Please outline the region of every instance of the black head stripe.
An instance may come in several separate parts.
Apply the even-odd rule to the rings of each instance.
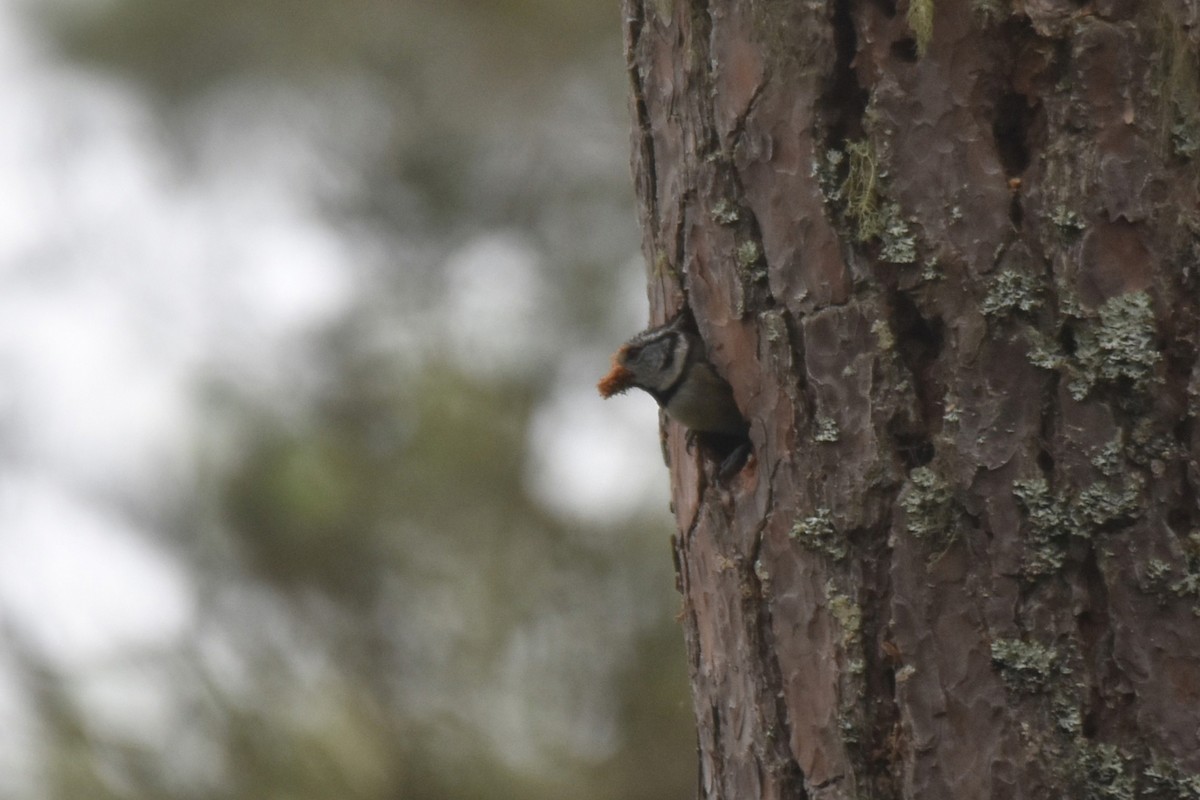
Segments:
[[[691,343],[686,335],[676,333],[674,342],[665,355],[664,373],[674,367],[675,373],[670,383],[658,392],[653,393],[661,406],[666,406],[679,389],[688,374],[687,361],[690,354]]]

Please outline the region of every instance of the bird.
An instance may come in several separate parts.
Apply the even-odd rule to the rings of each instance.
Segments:
[[[687,315],[681,312],[663,325],[649,328],[635,335],[620,347],[613,356],[611,369],[598,383],[599,394],[606,399],[636,387],[651,395],[668,416],[680,423],[722,458],[722,474],[743,460],[749,452],[748,425],[736,404],[731,386],[717,372],[707,357],[702,339],[689,325]]]

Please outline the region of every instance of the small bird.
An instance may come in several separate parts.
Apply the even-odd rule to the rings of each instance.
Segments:
[[[706,356],[703,342],[697,334],[685,326],[685,314],[681,313],[664,325],[643,331],[621,346],[614,356],[612,370],[597,384],[601,397],[608,398],[635,386],[649,393],[668,414],[695,434],[705,435],[726,455],[748,443],[746,422],[736,405],[730,385],[718,375]]]

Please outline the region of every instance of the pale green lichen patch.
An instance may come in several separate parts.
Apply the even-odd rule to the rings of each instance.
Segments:
[[[899,205],[893,201],[882,204],[879,223],[881,228],[878,235],[881,246],[880,256],[884,261],[897,264],[908,264],[915,263],[917,259],[916,240],[909,227],[908,223],[901,218]]]
[[[1136,771],[1130,757],[1114,745],[1087,742],[1081,744],[1078,753],[1077,765],[1078,769],[1077,778],[1087,800],[1136,800]]]
[[[1068,388],[1074,398],[1081,401],[1097,385],[1104,383],[1142,393],[1147,391],[1156,378],[1155,369],[1162,356],[1156,345],[1156,330],[1154,313],[1149,295],[1145,291],[1124,294],[1107,300],[1099,309],[1099,318],[1082,325],[1076,333],[1076,351],[1072,360],[1073,375]]]
[[[1055,648],[1036,642],[1028,642],[1017,639],[995,639],[991,645],[991,658],[993,666],[997,668],[1009,689],[1024,693],[1035,693],[1046,691],[1061,676],[1068,675],[1071,671]]]
[[[845,668],[838,706],[837,723],[843,742],[853,748],[862,743],[862,735],[864,718],[862,701],[865,696],[865,686],[862,677],[866,670],[866,661],[863,655],[862,632],[862,610],[859,604],[852,596],[838,590],[836,583],[832,579],[826,582],[824,589],[826,607],[840,629],[840,650],[845,662]]]
[[[750,269],[759,262],[762,256],[762,252],[757,242],[751,240],[747,240],[738,245],[736,253],[737,264],[744,269]]]
[[[862,610],[858,603],[848,596],[837,591],[833,583],[829,581],[825,588],[825,592],[829,610],[841,627],[843,647],[850,651],[857,649],[861,632],[862,618]]]
[[[814,171],[826,199],[838,209],[844,223],[858,243],[877,241],[880,247],[879,259],[891,263],[904,264],[915,263],[917,259],[917,243],[907,221],[903,218],[899,204],[884,198],[882,184],[886,174],[881,170],[878,155],[869,138],[845,143],[845,150],[829,150],[823,165],[818,163]]]
[[[769,597],[771,593],[771,576],[769,571],[761,559],[757,559],[753,564],[754,574],[759,584],[759,595],[765,598]]]
[[[1075,529],[1068,507],[1052,495],[1048,483],[1043,479],[1038,478],[1025,481],[1014,481],[1013,493],[1024,510],[1028,521],[1028,527],[1025,538],[1025,552],[1022,567],[1025,574],[1033,577],[1055,573],[1061,568],[1065,560],[1066,542]]]
[[[910,0],[906,20],[914,36],[918,55],[924,58],[933,35],[934,15],[934,0]]]
[[[1042,369],[1051,370],[1066,369],[1069,360],[1056,343],[1035,329],[1031,328],[1026,331],[1026,336],[1030,343],[1030,348],[1027,353],[1027,357],[1031,364]]]
[[[1125,463],[1122,444],[1119,439],[1114,439],[1102,448],[1092,457],[1091,462],[1102,474],[1108,477],[1115,477],[1125,471]]]
[[[1129,444],[1126,454],[1133,463],[1154,468],[1154,463],[1168,460],[1184,454],[1182,445],[1172,433],[1157,428],[1154,420],[1144,417],[1137,420],[1129,436]]]
[[[882,228],[879,213],[880,194],[878,161],[874,148],[868,139],[846,143],[847,170],[845,179],[839,189],[840,198],[844,201],[845,214],[856,223],[858,241],[867,241],[877,236]]]
[[[818,442],[829,443],[838,441],[840,434],[840,429],[835,419],[826,416],[816,417],[815,424],[814,440]]]
[[[906,530],[916,538],[929,542],[936,552],[940,553],[952,544],[957,534],[957,509],[951,488],[935,471],[927,467],[918,467],[910,472],[908,488],[900,502],[906,517]]]
[[[1090,800],[1200,800],[1200,776],[1183,769],[1177,760],[1166,758],[1145,746],[1139,747],[1136,755],[1117,746],[1085,736],[1081,707],[1085,704],[1089,689],[1075,674],[1071,664],[1080,662],[1080,653],[1069,640],[1062,646],[1016,638],[996,638],[990,644],[991,661],[1009,691],[1021,697],[1021,702],[1040,710],[1025,718],[1022,728],[1028,744],[1044,749],[1051,759],[1046,763],[1053,774],[1065,783],[1062,796]]]
[[[740,281],[734,300],[735,311],[738,317],[743,317],[747,310],[747,299],[752,292],[752,286],[758,282],[765,281],[767,277],[767,267],[760,244],[752,239],[744,239],[738,243],[735,249],[734,256]]]
[[[1152,302],[1147,292],[1140,291],[1125,294],[1109,299],[1093,314],[1084,311],[1066,295],[1060,301],[1062,313],[1079,321],[1071,329],[1074,339],[1074,353],[1067,354],[1052,340],[1035,330],[1026,333],[1031,345],[1027,356],[1032,364],[1041,368],[1064,371],[1069,378],[1067,388],[1074,400],[1082,400],[1098,387],[1108,387],[1121,390],[1123,396],[1130,399],[1144,396],[1158,379],[1157,368],[1163,356],[1157,345],[1157,328]]]
[[[1166,586],[1172,574],[1172,570],[1169,564],[1159,559],[1152,559],[1146,563],[1146,567],[1144,573],[1147,583],[1152,587]]]
[[[838,532],[834,524],[831,509],[820,507],[814,515],[798,520],[789,533],[790,537],[809,550],[822,553],[837,561],[845,558],[848,552],[846,538]]]
[[[828,598],[830,611],[843,629],[845,637],[851,641],[855,641],[860,633],[862,617],[859,605],[845,595],[833,593]]]
[[[1142,512],[1141,484],[1133,479],[1125,482],[1110,479],[1091,483],[1073,498],[1054,494],[1044,478],[1013,481],[1013,492],[1026,517],[1025,548],[1022,570],[1026,577],[1035,578],[1056,573],[1063,566],[1070,537],[1089,537],[1109,526],[1131,522]]]
[[[895,338],[890,325],[885,319],[877,319],[871,326],[871,332],[875,337],[881,350],[892,350],[895,346]]]
[[[737,206],[729,200],[722,198],[716,203],[711,212],[713,220],[722,225],[735,225],[740,219],[741,215]]]
[[[1076,736],[1082,732],[1083,726],[1083,717],[1078,702],[1072,698],[1068,689],[1061,686],[1059,691],[1054,691],[1051,696],[1051,710],[1056,728],[1066,734]]]
[[[1182,540],[1184,557],[1181,569],[1177,570],[1170,564],[1160,559],[1152,559],[1147,562],[1142,573],[1141,587],[1143,591],[1159,597],[1164,603],[1172,598],[1179,598],[1193,603],[1193,614],[1200,617],[1200,531],[1194,531]]]
[[[764,281],[767,277],[767,266],[763,256],[762,248],[756,240],[748,239],[739,243],[735,251],[735,260],[743,283],[742,292],[737,301],[739,308],[739,317],[744,311],[744,303],[748,285],[758,281]]]
[[[782,312],[773,310],[760,313],[759,318],[762,322],[766,337],[768,342],[775,343],[787,341],[788,335],[787,323]]]
[[[1074,211],[1059,203],[1052,211],[1050,217],[1051,222],[1065,235],[1072,237],[1083,231],[1086,226],[1081,217]]]
[[[653,7],[660,21],[664,24],[669,24],[674,11],[674,0],[653,0]]]
[[[1186,771],[1173,761],[1159,758],[1152,761],[1142,772],[1142,784],[1140,798],[1147,798],[1151,800],[1200,800],[1200,776]]]
[[[1190,159],[1200,150],[1200,64],[1187,31],[1164,4],[1159,10],[1157,31],[1159,61],[1155,76],[1160,104],[1159,129],[1164,140],[1169,142],[1174,153],[1181,158]]]
[[[1132,521],[1140,512],[1140,484],[1133,481],[1117,484],[1107,481],[1098,481],[1084,488],[1072,506],[1072,515],[1080,526],[1080,531],[1087,533],[1111,524]]]
[[[1200,776],[1183,769],[1177,761],[1161,757],[1152,751],[1137,757],[1117,745],[1084,739],[1079,733],[1072,735],[1064,754],[1069,758],[1065,766],[1077,796],[1090,800],[1200,800]]]
[[[944,275],[940,267],[940,261],[937,256],[933,256],[925,260],[921,274],[921,280],[930,282],[940,280]]]
[[[1200,149],[1200,121],[1194,117],[1178,120],[1170,129],[1170,139],[1172,148],[1176,154],[1185,159],[1192,159]]]
[[[661,279],[665,277],[669,277],[674,280],[678,280],[678,274],[673,265],[668,259],[664,252],[660,252],[654,257],[653,264],[653,274],[656,279]]]
[[[1011,12],[1003,0],[971,0],[971,9],[977,22],[981,27],[1003,21]]]
[[[982,305],[982,309],[985,314],[993,316],[1005,316],[1017,311],[1028,313],[1038,309],[1042,303],[1040,282],[1029,274],[1005,269],[994,277]]]

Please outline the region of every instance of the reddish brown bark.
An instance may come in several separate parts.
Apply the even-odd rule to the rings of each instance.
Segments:
[[[751,424],[756,460],[726,485],[671,423],[666,440],[679,533],[676,544],[699,738],[703,798],[919,798],[1200,797],[1200,433],[1196,424],[1200,206],[1196,2],[940,1],[915,9],[881,0],[788,2],[625,0],[635,128],[634,169],[642,209],[654,320],[687,305]],[[932,36],[912,31],[922,11],[932,13]]]

